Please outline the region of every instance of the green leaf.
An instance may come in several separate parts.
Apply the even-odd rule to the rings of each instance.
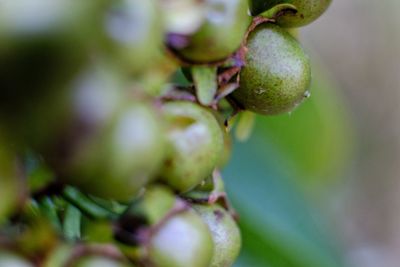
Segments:
[[[102,219],[108,219],[113,218],[117,215],[100,206],[95,203],[87,196],[78,190],[71,186],[67,186],[63,192],[63,198],[70,203],[74,205],[84,213],[88,217],[101,220]]]
[[[50,197],[46,196],[40,202],[40,208],[44,215],[50,222],[56,230],[61,230],[62,228],[60,219],[57,213],[57,208],[56,206]]]
[[[340,94],[340,91],[318,65],[314,65],[314,77],[311,89],[311,97],[305,101],[295,110],[290,115],[286,115],[263,117],[261,116],[257,118],[257,123],[260,133],[264,138],[269,139],[275,148],[283,154],[297,174],[297,178],[303,187],[309,189],[316,187],[331,185],[337,179],[346,167],[351,157],[354,150],[354,123],[351,121],[352,117],[348,107]]]
[[[192,69],[192,74],[194,83],[196,90],[196,94],[198,99],[201,104],[206,105],[210,105],[214,99],[215,93],[216,95],[218,85],[217,84],[217,76],[216,67],[206,66],[193,66]]]
[[[257,122],[252,135],[245,144],[238,142],[234,144],[231,162],[224,171],[225,185],[228,193],[240,216],[240,223],[243,240],[243,250],[235,267],[259,266],[274,267],[343,267],[342,256],[339,244],[335,237],[334,228],[316,207],[322,205],[327,196],[321,193],[318,198],[312,198],[309,191],[316,183],[329,191],[329,179],[341,177],[341,172],[346,168],[352,153],[353,130],[349,112],[336,87],[319,68],[314,68],[316,73],[311,91],[313,95],[290,115],[272,116],[267,117],[257,116]],[[311,203],[310,199],[317,199],[318,204]]]
[[[81,221],[82,215],[79,209],[78,209],[74,206],[72,204],[68,204],[66,210],[63,223],[63,229],[64,237],[68,240],[72,241],[79,240],[81,236]]]
[[[285,169],[290,166],[285,159],[262,134],[259,127],[256,127],[256,133],[245,143],[236,143],[231,163],[224,172],[227,192],[240,216],[240,223],[243,240],[243,247],[241,256],[235,266],[239,267],[252,266],[291,267],[343,267],[333,233],[326,233],[321,229],[329,229],[318,214],[312,207],[296,184],[293,173]]]

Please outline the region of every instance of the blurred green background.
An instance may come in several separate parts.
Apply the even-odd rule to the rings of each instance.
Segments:
[[[328,12],[314,23],[301,30],[300,39],[313,60],[313,82],[310,99],[290,114],[276,117],[257,117],[255,131],[247,142],[235,142],[231,161],[224,171],[227,189],[241,217],[240,222],[243,238],[243,250],[235,267],[333,267],[337,266],[372,267],[398,267],[400,263],[400,196],[399,164],[400,160],[399,116],[400,56],[400,17],[396,14],[400,9],[400,2],[392,0],[373,1],[369,0],[334,0]]]

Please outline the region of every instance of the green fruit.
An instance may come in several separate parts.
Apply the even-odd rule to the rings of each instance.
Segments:
[[[176,197],[167,187],[159,186],[152,186],[147,189],[141,198],[137,199],[120,219],[117,229],[123,229],[122,234],[116,233],[116,238],[123,242],[130,236],[134,239],[127,242],[141,248],[143,254],[139,256],[142,262],[150,262],[149,266],[160,267],[208,267],[213,253],[213,245],[210,233],[206,225],[196,213],[182,200]],[[142,235],[146,229],[150,235]]]
[[[58,143],[49,150],[46,157],[61,178],[65,183],[77,186],[84,192],[105,198],[110,198],[122,201],[127,201],[134,197],[139,190],[154,177],[162,163],[164,155],[164,137],[162,133],[162,125],[155,110],[149,103],[123,99],[129,93],[122,91],[126,85],[108,68],[97,66],[81,77],[77,82],[71,92],[69,107],[72,109],[68,125],[60,137]]]
[[[153,185],[145,189],[145,192],[137,199],[133,202],[119,219],[114,235],[117,240],[124,244],[137,246],[144,245],[142,239],[138,238],[137,232],[147,228],[153,227],[161,222],[174,207],[177,201],[175,195],[166,187],[157,185]]]
[[[61,244],[48,255],[44,262],[41,266],[46,267],[57,267],[61,266],[82,267],[135,267],[122,260],[117,260],[113,258],[109,257],[105,255],[101,255],[101,252],[95,254],[93,253],[89,253],[83,256],[79,255],[79,257],[73,255],[74,247],[71,245]],[[82,247],[79,249],[83,249],[87,248],[90,252],[90,245],[86,247]]]
[[[86,256],[76,261],[76,263],[72,266],[75,267],[132,267],[134,266],[126,263],[123,263],[114,259],[108,258],[104,256]]]
[[[311,74],[309,58],[304,52],[297,40],[291,36],[288,32],[276,25],[267,23],[259,25],[250,35],[247,43],[248,50],[246,57],[246,64],[240,72],[240,87],[232,95],[239,105],[246,109],[262,114],[270,115],[288,112],[294,109],[307,95],[307,90],[310,86]]]
[[[179,101],[164,103],[163,110],[164,116],[168,126],[167,135],[169,142],[171,151],[165,162],[163,171],[161,173],[163,181],[179,192],[186,192],[193,188],[210,174],[219,162],[220,156],[223,150],[223,135],[219,125],[212,113],[208,110],[194,103],[188,102]]]
[[[304,26],[312,22],[321,16],[326,10],[329,6],[332,0],[271,0],[251,0],[250,2],[252,15],[257,15],[272,8],[278,4],[291,4],[297,8],[297,12],[288,12],[276,18],[276,23],[283,27],[291,28]]]
[[[1,250],[0,253],[0,267],[32,267],[35,266],[24,259],[17,255],[13,253],[7,251]]]
[[[44,261],[42,265],[44,266],[42,267],[48,267],[61,266],[65,265],[65,262],[67,262],[72,252],[73,248],[71,245],[61,244],[51,251]]]
[[[158,185],[153,185],[147,188],[146,187],[144,194],[140,196],[140,198],[134,201],[132,204],[122,216],[120,220],[122,224],[122,228],[126,228],[129,232],[133,232],[137,229],[132,228],[132,222],[138,223],[141,219],[143,225],[147,227],[156,225],[160,223],[174,207],[177,201],[177,199],[170,189],[166,187]]]
[[[0,6],[0,123],[6,125],[13,140],[24,144],[35,145],[41,142],[45,142],[50,135],[48,132],[53,122],[58,121],[60,99],[66,88],[64,85],[70,81],[88,59],[91,46],[96,43],[99,35],[96,25],[99,21],[99,16],[102,6],[101,1],[92,0],[86,1],[52,0],[4,0]]]
[[[112,56],[115,61],[131,72],[139,72],[144,70],[153,63],[154,59],[158,54],[162,47],[163,35],[163,28],[161,24],[160,8],[158,0],[119,0],[113,1],[106,18],[105,29],[107,37],[107,44],[108,48],[105,52]]]
[[[52,100],[58,103],[57,108],[51,110],[57,113],[57,121],[48,122],[51,134],[43,145],[36,150],[45,154],[51,150],[57,150],[49,152],[58,152],[65,157],[69,155],[74,147],[74,143],[80,142],[81,138],[87,136],[96,129],[100,128],[106,124],[120,109],[120,104],[124,102],[124,91],[128,86],[125,77],[119,74],[116,68],[112,65],[100,60],[95,60],[83,69],[71,81],[63,86],[67,89]],[[52,155],[48,159],[52,161],[59,159],[59,155]],[[59,147],[54,148],[55,142]]]
[[[108,221],[96,219],[91,219],[84,217],[83,219],[82,217],[81,231],[82,239],[83,239],[88,242],[102,243],[106,243],[113,242],[113,238],[112,223]]]
[[[226,58],[239,48],[246,31],[250,23],[250,18],[248,15],[248,6],[246,0],[206,0],[204,4],[205,14],[204,22],[196,32],[188,36],[188,43],[183,47],[172,47],[183,60],[195,63],[207,63],[222,60]]]
[[[304,26],[312,22],[321,16],[326,10],[329,6],[332,0],[294,0],[290,2],[298,9],[297,13],[290,12],[286,13],[282,16],[281,16],[276,19],[276,23],[283,27],[291,28],[296,27]]]
[[[70,162],[67,178],[69,182],[76,185],[85,192],[104,198],[110,198],[122,201],[126,201],[134,197],[137,192],[147,183],[151,180],[162,163],[164,152],[164,141],[157,116],[150,106],[144,103],[133,103],[125,108],[101,129],[99,129],[88,138],[85,142],[80,145],[72,162]]]
[[[203,220],[208,226],[212,234],[214,245],[214,252],[210,267],[231,267],[239,254],[241,246],[241,237],[240,230],[230,214],[224,209],[215,203],[213,206],[205,205],[194,205],[193,208],[199,213]]]
[[[206,225],[201,220],[195,212],[191,211],[187,211],[176,215],[166,221],[152,237],[149,247],[149,251],[150,259],[154,262],[156,267],[185,267],[189,266],[194,267],[207,267],[209,266],[213,251],[212,239]]]

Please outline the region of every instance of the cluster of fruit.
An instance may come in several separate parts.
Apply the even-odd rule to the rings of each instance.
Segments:
[[[289,112],[309,95],[310,63],[297,40],[285,29],[306,25],[321,15],[330,4],[330,0],[87,0],[4,0],[0,6],[0,266],[88,267],[95,266],[196,267],[226,267],[232,265],[240,251],[241,239],[234,211],[230,205],[218,170],[227,162],[230,152],[230,136],[228,132],[239,112],[245,110],[268,115]]]

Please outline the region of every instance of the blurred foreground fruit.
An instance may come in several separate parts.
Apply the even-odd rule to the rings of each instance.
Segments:
[[[153,64],[155,65],[154,59],[158,54],[162,46],[163,34],[163,27],[161,23],[162,18],[161,13],[159,0],[119,0],[112,3],[105,18],[105,30],[107,37],[107,51],[105,52],[110,54],[111,58],[115,60],[115,63],[120,64],[128,72],[135,73],[142,72]]]
[[[118,251],[116,247],[108,245],[94,244],[84,246],[80,245],[75,247],[65,244],[61,244],[54,250],[44,262],[43,267],[56,267],[60,266],[83,267],[136,267],[129,263]]]
[[[10,252],[2,250],[0,250],[0,267],[31,267],[35,266],[28,261],[22,258],[22,257]]]
[[[51,135],[51,128],[60,117],[62,99],[66,89],[66,85],[87,61],[89,57],[91,47],[97,43],[99,33],[97,25],[100,21],[102,2],[91,0],[87,1],[49,0],[4,0],[0,6],[0,123],[7,126],[10,136],[23,145],[27,144],[39,144],[45,142]]]
[[[71,90],[68,107],[71,109],[69,122],[65,127],[54,147],[49,147],[46,158],[56,170],[61,180],[69,184],[75,185],[85,192],[102,197],[126,201],[134,197],[141,187],[151,180],[162,163],[164,152],[164,137],[162,133],[162,126],[156,112],[150,103],[129,100],[129,94],[124,83],[119,76],[112,72],[112,68],[105,68],[100,65],[89,69],[79,77]]]

